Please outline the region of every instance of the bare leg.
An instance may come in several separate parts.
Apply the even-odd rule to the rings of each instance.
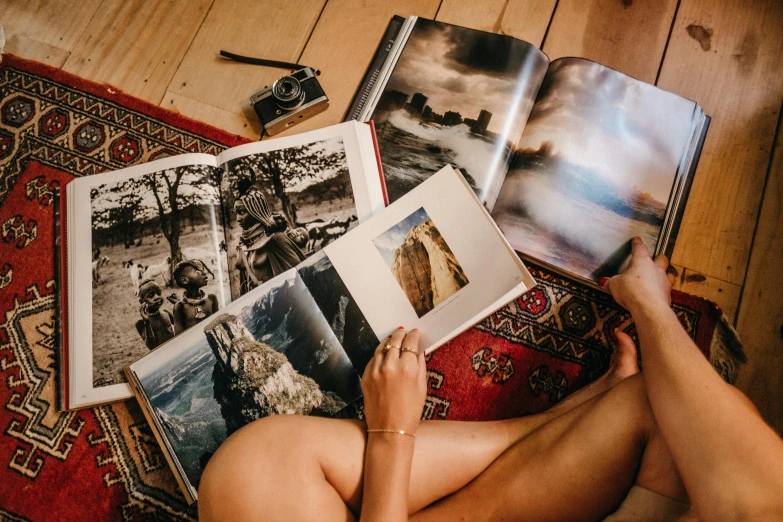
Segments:
[[[471,519],[490,513],[505,514],[511,517],[595,518],[606,515],[622,500],[638,472],[646,444],[657,436],[641,378],[634,378],[541,426],[516,443],[510,435],[511,422],[464,423],[436,421],[421,424],[413,462],[409,508],[419,519],[450,519],[459,514],[471,514]],[[216,453],[203,478],[200,493],[200,514],[203,520],[262,515],[271,521],[304,518],[351,520],[360,508],[363,458],[366,439],[362,423],[290,416],[282,416],[261,420],[238,432]],[[679,482],[675,471],[658,479],[665,487],[658,492],[675,498]],[[666,454],[665,444],[649,445]],[[640,484],[656,491],[655,483]],[[658,459],[647,459],[654,468]]]

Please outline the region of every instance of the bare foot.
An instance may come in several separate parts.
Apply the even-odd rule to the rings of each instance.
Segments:
[[[620,333],[615,339],[615,348],[611,358],[610,365],[606,373],[590,384],[570,395],[547,411],[556,414],[561,414],[608,390],[623,380],[639,372],[637,360],[637,349],[631,338],[624,333]]]
[[[560,402],[544,412],[532,416],[511,420],[509,426],[511,441],[519,440],[544,424],[579,406],[610,389],[623,380],[639,372],[636,346],[628,335],[621,333],[615,337],[615,348],[607,372],[590,384],[573,393]]]

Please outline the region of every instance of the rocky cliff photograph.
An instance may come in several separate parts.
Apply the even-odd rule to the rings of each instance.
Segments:
[[[455,256],[424,208],[420,208],[404,219],[374,239],[373,243],[383,258],[419,318],[425,315],[455,294],[469,283],[468,279]]]

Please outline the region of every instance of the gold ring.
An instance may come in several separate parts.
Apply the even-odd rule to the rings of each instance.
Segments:
[[[417,350],[413,348],[409,347],[403,347],[400,349],[401,353],[401,354],[405,352],[411,352],[415,354],[417,354]]]
[[[387,344],[383,347],[382,352],[384,354],[393,348],[400,349],[400,347],[393,345],[389,343],[385,343]]]

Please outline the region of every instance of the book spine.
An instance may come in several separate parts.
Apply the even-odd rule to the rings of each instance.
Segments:
[[[694,152],[690,167],[687,173],[682,190],[679,204],[676,209],[666,244],[663,249],[663,253],[670,259],[671,259],[679,229],[684,215],[686,205],[693,182],[705,139],[712,119],[708,116],[705,116],[705,123]]]
[[[347,112],[343,121],[357,120],[363,109],[374,86],[384,64],[388,58],[393,45],[405,21],[403,17],[395,15],[391,20],[384,34],[367,71],[355,95],[352,103]]]
[[[62,184],[55,192],[55,228],[54,232],[55,250],[55,285],[58,292],[56,302],[55,320],[56,324],[58,354],[57,355],[58,366],[57,371],[57,400],[58,408],[62,411],[70,409],[69,398],[69,388],[68,311],[67,228],[67,195],[66,184]]]

